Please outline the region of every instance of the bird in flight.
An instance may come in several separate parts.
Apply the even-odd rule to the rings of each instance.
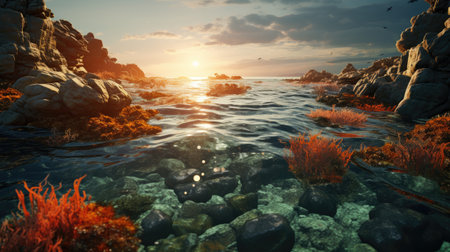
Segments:
[[[386,11],[388,12],[392,10],[392,6],[388,7]]]
[[[258,61],[262,60],[261,56],[260,58],[259,56]]]
[[[389,27],[383,26],[383,29],[387,29]]]
[[[408,3],[413,3],[419,1],[417,0],[409,0]]]

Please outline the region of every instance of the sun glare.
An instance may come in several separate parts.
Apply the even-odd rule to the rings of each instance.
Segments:
[[[199,62],[197,61],[193,61],[192,64],[194,67],[198,67],[199,66]]]

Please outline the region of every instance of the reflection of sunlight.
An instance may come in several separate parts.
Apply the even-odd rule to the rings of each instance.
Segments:
[[[208,99],[208,97],[204,95],[201,95],[194,98],[195,101],[200,103],[203,102]]]
[[[200,88],[200,87],[202,83],[203,82],[198,80],[196,81],[191,81],[190,83],[190,87],[196,88]]]
[[[200,128],[207,130],[207,129],[211,129],[213,126],[212,124],[206,123],[200,123],[195,125],[198,126]]]

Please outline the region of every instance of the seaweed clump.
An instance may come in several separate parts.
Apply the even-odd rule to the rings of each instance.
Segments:
[[[0,112],[6,110],[18,99],[22,96],[22,93],[19,91],[15,89],[11,88],[6,88],[8,89],[0,89]]]
[[[210,87],[210,89],[207,93],[206,95],[210,96],[214,96],[218,97],[222,96],[238,94],[243,94],[247,92],[247,90],[251,90],[251,87],[243,85],[243,84],[238,85],[233,83],[234,84],[230,84],[226,83],[227,84],[214,84],[216,85]]]
[[[320,120],[324,120],[329,123],[333,125],[341,125],[358,126],[362,126],[367,120],[367,115],[362,113],[358,113],[346,108],[338,110],[335,110],[334,105],[332,110],[318,109],[310,112],[307,116],[311,118],[316,118]]]
[[[401,168],[397,172],[407,173],[414,176],[422,176],[436,181],[440,184],[442,191],[450,192],[450,116],[445,116],[432,119],[428,121],[423,125],[416,125],[414,129],[402,135],[399,135],[399,139],[397,143],[387,143],[381,147],[366,147],[356,154],[362,158],[365,162],[375,166],[383,166],[392,165]]]
[[[91,117],[78,117],[74,118],[69,116],[64,116],[47,118],[34,122],[32,126],[47,128],[51,128],[55,135],[51,137],[49,142],[60,144],[65,140],[71,141],[80,140],[91,141],[102,140],[109,140],[121,138],[134,138],[145,135],[155,135],[163,130],[159,127],[148,124],[148,120],[155,117],[159,112],[156,110],[146,110],[139,106],[128,106],[123,108],[118,115],[107,115],[101,114]],[[64,132],[64,135],[58,135],[58,132]],[[69,132],[71,136],[66,136]]]
[[[289,166],[289,170],[299,179],[309,184],[334,183],[341,182],[343,177],[347,171],[349,162],[354,152],[349,149],[345,150],[340,146],[342,140],[333,140],[321,137],[320,134],[313,135],[307,138],[306,134],[301,134],[297,137],[291,137],[289,141],[289,147],[285,149],[285,158]]]
[[[16,190],[19,200],[18,208],[21,213],[14,214],[13,218],[4,221],[1,228],[0,239],[0,251],[137,251],[140,240],[136,237],[137,227],[126,217],[116,217],[113,208],[109,206],[102,206],[95,203],[86,203],[86,193],[80,194],[79,187],[84,176],[75,180],[73,184],[73,193],[70,197],[71,190],[64,194],[58,199],[55,188],[51,184],[49,190],[46,179],[36,187],[29,187],[25,181],[24,186],[29,195],[27,199],[22,191]],[[27,209],[27,200],[29,204]]]

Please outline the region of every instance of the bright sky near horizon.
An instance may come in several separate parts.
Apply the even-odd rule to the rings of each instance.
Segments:
[[[127,0],[47,0],[47,6],[55,13],[55,19],[64,19],[69,21],[83,34],[93,32],[97,38],[102,39],[111,56],[117,58],[120,63],[135,63],[141,67],[148,76],[176,77],[181,76],[209,76],[216,72],[229,75],[256,76],[298,76],[312,68],[338,73],[347,63],[352,63],[357,67],[364,67],[377,58],[399,55],[394,45],[403,30],[410,26],[409,18],[426,10],[429,5],[422,0],[412,3],[407,0]]]

